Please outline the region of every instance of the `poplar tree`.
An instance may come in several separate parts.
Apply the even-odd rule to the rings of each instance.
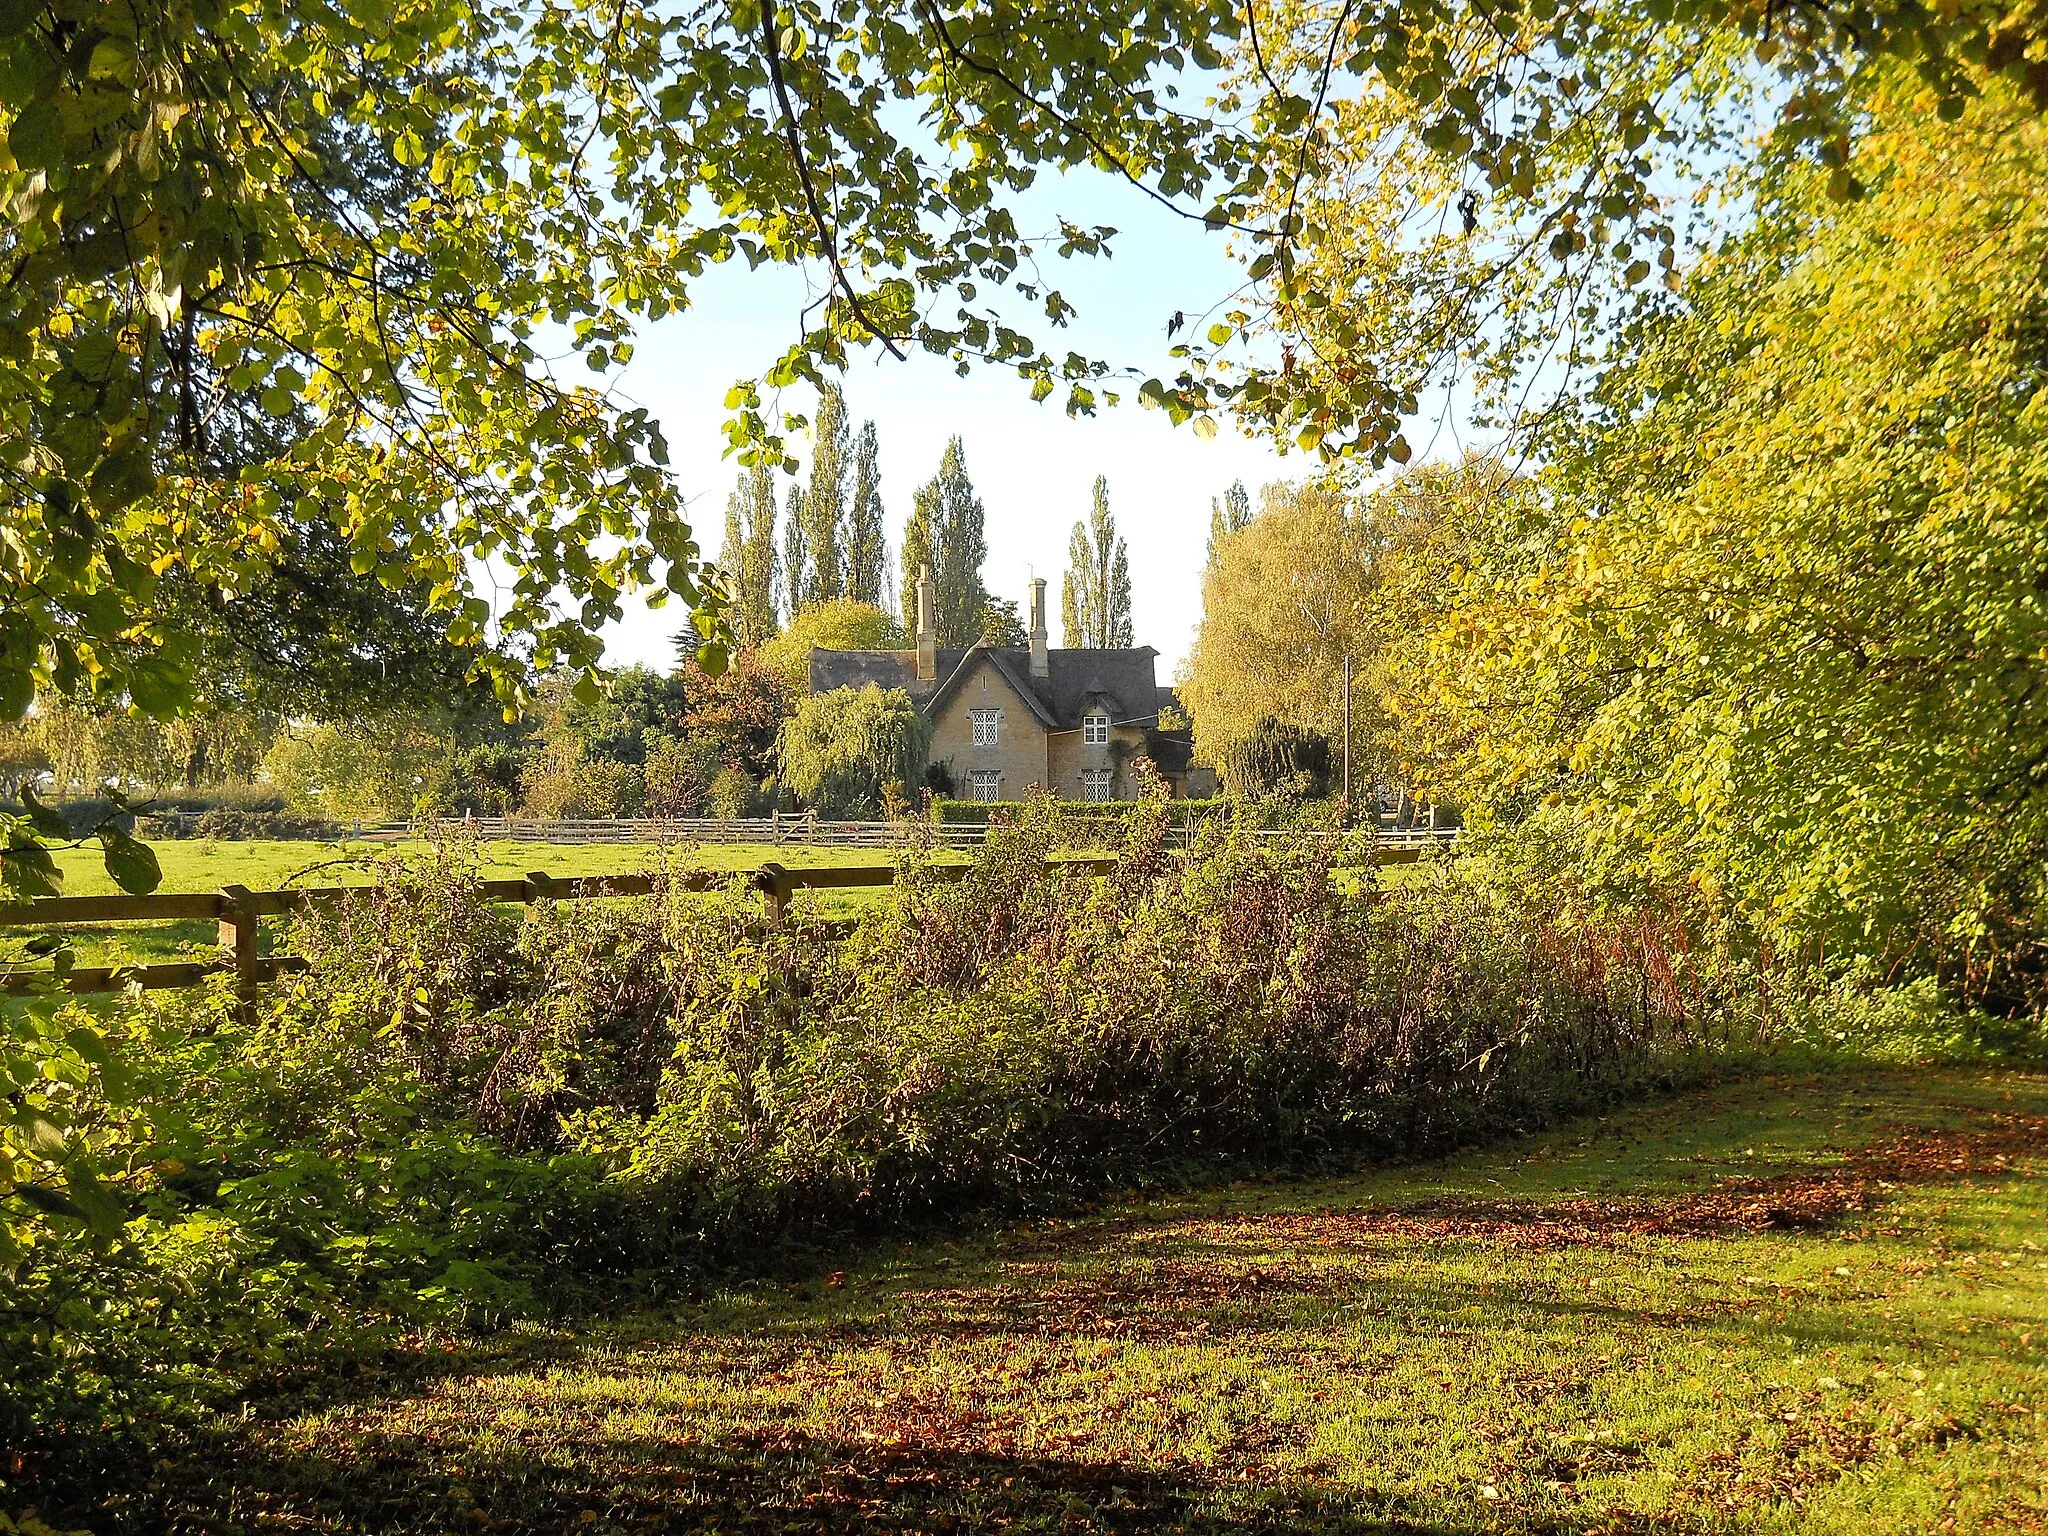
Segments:
[[[759,645],[777,633],[777,510],[771,471],[763,465],[744,472],[729,498],[720,566],[726,577],[735,638],[742,647]]]
[[[804,490],[793,482],[789,487],[784,510],[782,580],[785,611],[792,616],[803,607],[806,600],[806,572],[812,569],[812,553]]]
[[[855,601],[882,607],[886,596],[888,563],[883,506],[879,490],[878,440],[874,421],[865,421],[856,442],[846,527],[845,558],[845,595]],[[906,620],[914,621],[914,615],[905,614]]]
[[[1212,497],[1212,510],[1208,551],[1208,564],[1214,566],[1222,542],[1228,535],[1241,531],[1251,520],[1250,499],[1243,480],[1233,483],[1220,499]]]
[[[837,386],[829,383],[821,387],[819,411],[815,425],[810,481],[802,503],[803,541],[807,558],[803,569],[790,569],[791,614],[808,605],[845,596],[846,565],[844,549],[848,527],[846,484],[850,443],[843,395]]]
[[[963,441],[956,435],[949,443],[936,476],[916,491],[903,545],[903,596],[906,627],[915,635],[917,582],[920,571],[928,564],[933,574],[936,638],[943,647],[968,647],[982,636],[990,598],[982,582],[981,567],[986,557],[985,510],[965,469]]]
[[[1134,644],[1127,545],[1117,534],[1108,502],[1106,477],[1096,477],[1089,520],[1075,523],[1070,540],[1070,564],[1062,588],[1063,644],[1069,648],[1129,648]]]

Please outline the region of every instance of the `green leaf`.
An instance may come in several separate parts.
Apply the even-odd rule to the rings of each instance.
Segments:
[[[18,831],[12,835],[4,852],[4,862],[0,862],[0,886],[11,892],[32,898],[57,895],[62,889],[62,873],[47,849],[30,839],[25,832]]]
[[[112,1059],[110,1051],[99,1032],[88,1027],[80,1026],[69,1031],[65,1038],[66,1045],[82,1059],[95,1066],[104,1066]]]
[[[35,100],[21,112],[8,133],[8,147],[18,165],[25,169],[55,169],[62,161],[64,152],[61,124],[57,103],[53,97]]]
[[[72,1201],[89,1228],[98,1236],[112,1238],[120,1235],[129,1218],[125,1207],[88,1167],[77,1161],[65,1169],[66,1187]]]
[[[103,38],[93,47],[86,72],[90,77],[115,80],[124,83],[132,83],[135,77],[137,54],[135,43],[131,39],[116,35]]]
[[[1218,425],[1212,416],[1204,414],[1194,418],[1192,425],[1195,435],[1200,439],[1206,441],[1214,439],[1218,432]]]
[[[14,1187],[11,1194],[47,1215],[77,1220],[86,1220],[84,1211],[71,1200],[56,1191],[40,1185],[22,1184]]]
[[[68,1143],[61,1129],[53,1119],[32,1106],[25,1105],[15,1113],[12,1123],[21,1145],[37,1155],[53,1161],[62,1158],[68,1150]]]
[[[162,880],[162,871],[154,851],[118,827],[108,824],[101,828],[99,834],[103,849],[103,864],[107,873],[123,891],[132,894],[147,894],[157,889]]]

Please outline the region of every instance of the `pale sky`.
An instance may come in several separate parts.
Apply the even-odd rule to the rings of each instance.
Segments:
[[[1166,354],[1165,322],[1179,309],[1191,323],[1230,293],[1239,279],[1220,236],[1180,218],[1110,177],[1083,171],[1028,199],[1048,230],[1054,206],[1078,223],[1115,225],[1114,257],[1046,262],[1045,275],[1081,312],[1066,333],[1050,332],[1051,351],[1076,350],[1144,371],[1123,386],[1124,404],[1090,418],[1068,419],[1062,390],[1038,405],[1014,373],[983,367],[961,380],[946,360],[915,354],[901,364],[879,351],[858,357],[843,382],[851,421],[876,420],[892,553],[897,550],[914,489],[934,474],[948,437],[962,435],[970,475],[987,508],[986,585],[1023,605],[1030,575],[1047,578],[1053,644],[1059,644],[1058,596],[1072,524],[1086,515],[1095,476],[1108,476],[1111,508],[1130,549],[1136,641],[1160,651],[1162,680],[1186,654],[1200,616],[1200,583],[1212,499],[1241,478],[1256,496],[1262,483],[1312,474],[1316,460],[1242,437],[1225,417],[1210,442],[1135,404],[1135,384],[1148,374],[1169,378],[1180,366]],[[648,407],[662,424],[701,545],[715,558],[737,465],[723,457],[724,394],[739,377],[755,375],[795,339],[807,287],[801,275],[736,262],[699,281],[692,310],[649,327],[616,383],[620,396]],[[626,620],[606,630],[608,663],[668,666],[686,616],[678,606],[649,612],[633,597]],[[814,406],[806,391],[785,404],[808,415]]]

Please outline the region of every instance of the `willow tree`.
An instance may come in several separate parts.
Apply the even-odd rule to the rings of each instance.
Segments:
[[[783,727],[778,748],[783,784],[807,807],[832,816],[854,817],[879,815],[889,786],[893,784],[899,794],[922,781],[931,738],[931,726],[906,693],[870,684],[858,689],[843,688],[805,698]]]

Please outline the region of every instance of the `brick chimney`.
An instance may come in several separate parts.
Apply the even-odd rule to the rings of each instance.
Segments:
[[[916,675],[920,681],[931,682],[936,680],[936,646],[934,596],[930,567],[927,563],[920,568],[916,592],[917,605],[916,624]]]
[[[1030,673],[1034,678],[1045,679],[1049,677],[1048,639],[1045,614],[1046,580],[1034,577],[1029,584],[1029,621]]]

